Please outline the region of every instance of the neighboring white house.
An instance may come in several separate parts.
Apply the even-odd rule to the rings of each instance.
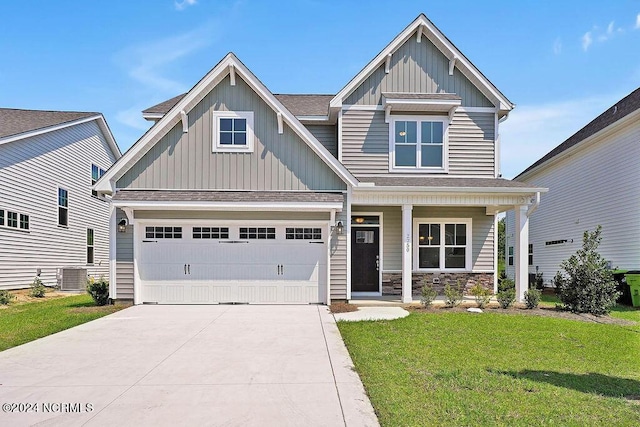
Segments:
[[[420,15],[335,95],[275,95],[232,53],[228,54],[188,92],[144,111],[144,116],[156,122],[99,181],[95,189],[111,196],[115,209],[111,220],[113,273],[111,297],[142,303],[327,303],[366,296],[394,295],[406,303],[419,295],[423,283],[433,283],[440,291],[446,282],[495,288],[497,259],[496,214],[519,206],[525,212],[545,189],[499,178],[499,124],[514,106],[424,15]]]
[[[67,267],[84,267],[92,275],[109,275],[109,201],[92,190],[93,183],[122,155],[101,113],[24,110],[0,108],[0,289],[13,289],[27,287],[37,274],[46,285],[56,285],[58,268]]]
[[[598,251],[615,267],[640,270],[640,89],[636,89],[518,175],[514,180],[534,186],[549,187],[549,192],[543,196],[540,208],[530,217],[529,260],[529,273],[541,272],[545,282],[548,286],[559,268],[559,264],[577,251],[581,247],[583,234],[587,229],[593,231],[598,225],[602,225],[602,243]],[[511,252],[515,244],[513,211],[506,215],[506,268],[508,276],[513,277],[515,273]]]

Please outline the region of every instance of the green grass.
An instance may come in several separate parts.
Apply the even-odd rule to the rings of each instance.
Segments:
[[[640,322],[640,308],[623,305],[617,305],[611,310],[610,316],[613,317],[633,321]],[[553,295],[543,295],[541,299],[540,306],[545,307],[554,307],[558,304],[562,304],[560,300],[557,296]]]
[[[5,309],[0,309],[0,351],[79,325],[125,308],[123,305],[111,305],[96,307],[88,294],[12,305]]]
[[[480,314],[446,313],[413,313],[406,318],[393,321],[339,323],[339,328],[353,360],[383,426],[469,425],[548,426],[640,426],[640,404],[624,398],[631,395],[640,400],[640,328],[635,326],[620,326],[545,317],[486,313]]]

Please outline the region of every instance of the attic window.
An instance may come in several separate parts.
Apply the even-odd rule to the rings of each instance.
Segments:
[[[245,112],[213,111],[213,141],[212,152],[229,152],[252,153],[254,148],[253,112]]]

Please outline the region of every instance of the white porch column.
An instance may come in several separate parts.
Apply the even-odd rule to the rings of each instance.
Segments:
[[[515,207],[515,245],[514,252],[515,276],[516,298],[518,302],[524,302],[524,294],[528,289],[528,255],[529,233],[529,227],[528,206],[524,205]]]
[[[117,225],[116,208],[110,203],[109,242],[109,298],[113,299],[117,298],[116,291],[116,251]]]
[[[402,205],[402,240],[403,244],[402,251],[402,303],[411,303],[413,299],[412,294],[412,211],[413,205]]]

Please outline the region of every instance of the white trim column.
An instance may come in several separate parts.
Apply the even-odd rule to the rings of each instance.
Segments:
[[[110,218],[108,231],[109,235],[109,298],[113,299],[117,299],[116,290],[116,266],[117,260],[116,253],[117,225],[116,208],[110,203]]]
[[[515,206],[515,222],[514,226],[515,242],[514,253],[515,275],[516,298],[518,302],[524,302],[524,294],[528,289],[528,255],[529,233],[529,228],[528,205]]]
[[[409,204],[402,205],[402,286],[402,303],[411,303],[413,299],[412,294],[412,222],[412,211],[413,205]]]

